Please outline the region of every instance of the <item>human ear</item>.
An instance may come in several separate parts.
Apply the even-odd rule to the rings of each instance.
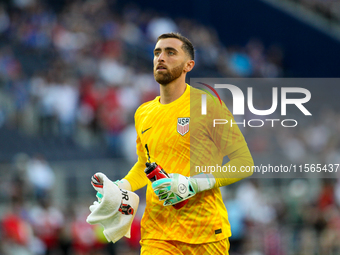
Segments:
[[[194,60],[190,60],[186,62],[184,70],[186,72],[190,72],[193,68],[195,64],[195,61]]]

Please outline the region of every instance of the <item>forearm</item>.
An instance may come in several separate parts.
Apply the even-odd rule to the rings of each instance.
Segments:
[[[152,183],[152,187],[160,200],[164,201],[163,205],[165,206],[178,204],[190,198],[200,192],[228,185],[251,175],[251,173],[237,173],[229,172],[218,173],[217,172],[206,174],[202,173],[191,177],[187,177],[177,173],[170,174],[171,178],[166,178],[160,179]],[[226,165],[235,166],[239,169],[243,166],[249,166],[252,170],[253,161],[246,143],[244,146],[229,154],[228,156],[230,160]]]
[[[215,187],[220,187],[224,186],[229,185],[236,182],[248,177],[252,175],[253,171],[254,162],[247,145],[245,145],[239,149],[229,155],[228,156],[230,161],[222,167],[229,170],[225,172],[216,172],[212,173],[216,180]],[[250,172],[240,172],[249,166]],[[237,171],[228,171],[233,168]]]
[[[133,166],[129,172],[122,180],[124,182],[128,182],[131,191],[135,191],[147,185],[148,180],[145,173],[144,172],[145,166],[139,159],[134,166]],[[128,186],[127,184],[124,185]]]

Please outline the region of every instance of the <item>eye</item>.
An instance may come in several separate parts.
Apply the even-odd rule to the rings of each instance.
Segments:
[[[154,52],[154,56],[159,56],[160,52]]]
[[[173,51],[169,51],[168,55],[169,54],[170,55],[174,55],[174,52]]]

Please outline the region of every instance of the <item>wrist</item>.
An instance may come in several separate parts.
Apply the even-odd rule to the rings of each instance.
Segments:
[[[128,180],[124,179],[120,179],[122,180],[118,180],[114,182],[120,189],[129,190],[127,191],[132,191],[131,185]]]
[[[215,177],[211,174],[201,174],[191,177],[191,178],[196,185],[196,193],[197,193],[208,190],[214,188],[216,181]]]

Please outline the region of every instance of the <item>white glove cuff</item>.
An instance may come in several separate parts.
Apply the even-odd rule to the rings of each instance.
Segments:
[[[197,180],[198,192],[203,192],[201,191],[209,190],[213,188],[216,182],[216,181],[215,177],[211,174],[204,174],[202,173],[192,177],[193,178],[194,178]]]
[[[120,180],[118,182],[118,186],[120,189],[129,190],[127,191],[132,191],[132,188],[128,180],[124,179]]]

